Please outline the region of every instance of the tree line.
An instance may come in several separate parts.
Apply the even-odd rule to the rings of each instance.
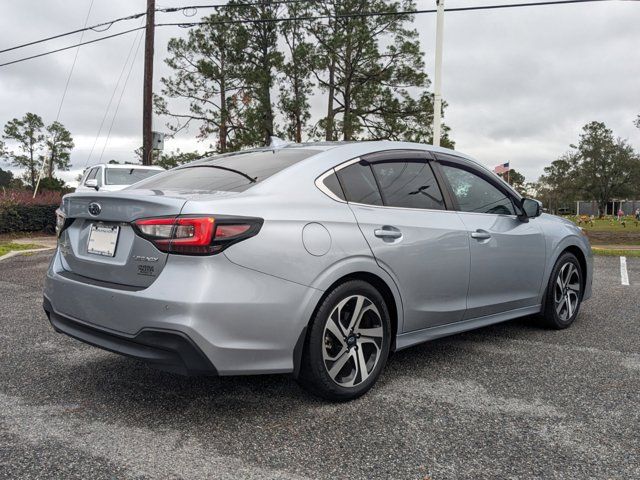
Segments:
[[[215,139],[212,148],[219,153],[269,144],[272,135],[298,142],[305,140],[374,140],[383,139],[432,143],[433,99],[417,32],[411,25],[412,16],[393,13],[416,9],[413,0],[321,0],[314,2],[273,3],[267,0],[249,4],[236,0],[229,0],[229,7],[204,19],[204,24],[190,30],[186,38],[174,38],[169,41],[167,63],[172,73],[161,79],[162,89],[154,98],[156,113],[170,117],[168,127],[174,134],[189,128],[197,129],[196,136],[202,140]],[[445,125],[441,140],[443,146],[454,147]]]

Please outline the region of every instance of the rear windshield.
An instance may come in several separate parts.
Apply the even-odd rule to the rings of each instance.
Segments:
[[[136,188],[159,190],[197,190],[241,192],[282,170],[321,151],[296,148],[297,149],[289,149],[246,152],[220,156],[190,164],[170,171],[140,183]]]
[[[149,169],[133,168],[129,169],[117,168],[110,168],[106,168],[105,180],[107,185],[130,185],[144,179],[148,178],[161,172],[161,170],[153,169]]]

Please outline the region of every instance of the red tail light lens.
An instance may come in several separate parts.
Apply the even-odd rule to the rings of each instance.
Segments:
[[[192,255],[209,255],[218,253],[232,244],[249,238],[257,234],[263,223],[262,219],[254,218],[219,216],[215,217],[203,216],[181,216],[177,217],[167,217],[139,219],[133,223],[134,229],[138,235],[152,242],[162,252]]]

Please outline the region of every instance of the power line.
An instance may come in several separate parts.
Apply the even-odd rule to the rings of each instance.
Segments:
[[[67,78],[63,93],[57,113],[56,117],[56,121],[60,120],[59,119],[62,108],[68,89],[70,82],[77,60],[80,49],[79,45],[76,51],[73,62]],[[94,2],[94,0],[91,1],[84,23],[84,28],[87,25],[89,18]],[[85,31],[82,31],[80,38],[80,42],[84,41],[83,40]]]
[[[156,27],[169,26],[177,26],[188,28],[200,25],[248,24],[269,23],[277,23],[289,21],[300,21],[353,18],[389,16],[410,16],[420,14],[436,13],[437,9],[423,9],[421,10],[355,13],[332,15],[306,16],[277,18],[257,19],[227,20],[212,22],[205,21],[193,22],[182,22],[160,23],[155,25]],[[457,7],[446,9],[447,12],[455,12],[513,8],[588,3],[622,1],[631,1],[635,2],[640,0],[557,0],[555,1],[543,1],[526,3],[490,5],[466,7]],[[0,64],[1,67],[59,52],[80,46],[116,37],[139,30],[146,27],[138,27],[132,29],[54,50]],[[195,7],[180,7],[181,10]]]
[[[0,64],[0,67],[6,66],[17,63],[44,56],[62,51],[68,50],[77,47],[93,43],[123,35],[145,28],[144,26],[124,31],[114,34],[102,37],[61,48],[49,51],[39,54],[31,56]]]
[[[113,24],[120,22],[140,18],[148,13],[145,11],[112,20],[87,27],[86,24],[82,29],[78,29],[37,40],[0,50],[0,54],[34,45],[56,39],[90,30],[98,32],[103,32],[109,30]],[[195,5],[191,6],[173,7],[159,8],[154,10],[157,12],[166,13],[172,13],[180,11],[184,12],[189,10],[206,9],[214,8],[218,9],[255,6],[264,5],[264,3],[256,2],[248,2],[241,4]],[[306,3],[313,2],[313,0],[273,0],[269,5],[291,4]],[[102,29],[99,27],[107,27]]]
[[[129,70],[125,79],[123,85],[111,122],[98,162],[100,163],[104,154],[107,145],[118,113],[129,78],[132,72],[135,61],[137,55],[142,42],[143,35],[140,35],[137,46],[130,65]]]
[[[91,30],[98,32],[103,32],[109,29],[114,24],[122,21],[134,19],[146,15],[146,12],[142,12],[125,17],[118,18],[110,21],[98,24],[88,27],[85,25],[83,28],[63,33],[37,40],[0,50],[0,53],[3,53],[52,40],[79,33]],[[100,30],[96,30],[100,27],[104,27],[105,25],[107,28]]]
[[[97,134],[84,166],[87,166],[92,156],[100,136],[103,127],[116,94],[119,85],[124,75],[125,71],[135,47],[137,41],[139,47],[141,40],[137,34],[132,43],[129,51],[121,70],[108,103],[101,121]],[[137,55],[137,48],[136,53]],[[135,53],[134,58],[135,60]]]

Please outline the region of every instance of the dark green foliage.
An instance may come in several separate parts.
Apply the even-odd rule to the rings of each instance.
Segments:
[[[579,200],[592,200],[597,202],[601,212],[605,212],[607,203],[614,199],[622,199],[640,195],[640,158],[626,140],[614,137],[613,132],[603,123],[594,121],[584,126],[577,145],[571,145],[572,150],[545,168],[545,174],[539,179],[538,194],[546,205],[553,210],[556,206]]]
[[[39,232],[54,233],[56,221],[55,212],[59,205],[15,205],[7,207],[0,207],[0,234],[19,232]]]
[[[163,168],[168,169],[191,162],[197,160],[206,156],[197,152],[182,152],[178,149],[176,152],[162,153],[159,159],[154,162],[154,165],[159,166]]]
[[[6,171],[0,168],[0,187],[9,187],[14,178],[13,173],[10,171]]]

